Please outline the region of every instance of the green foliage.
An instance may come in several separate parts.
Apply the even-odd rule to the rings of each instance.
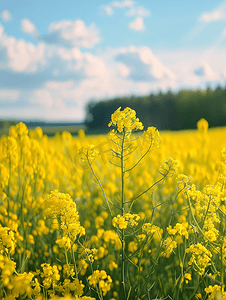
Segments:
[[[117,98],[110,100],[105,100],[98,102],[89,102],[86,108],[86,119],[85,123],[89,130],[97,130],[104,129],[110,118],[111,112],[116,110],[120,105],[123,109],[126,107],[130,107],[136,111],[145,127],[151,124],[161,130],[172,130],[195,129],[199,119],[204,118],[209,122],[210,127],[226,126],[226,89],[219,86],[214,90],[208,88],[205,90],[182,90],[177,93],[173,93],[169,90],[167,93],[151,94],[148,96],[136,96]]]
[[[5,128],[10,128],[11,126],[16,124],[18,122],[14,121],[2,121],[4,120],[0,121],[0,129]]]

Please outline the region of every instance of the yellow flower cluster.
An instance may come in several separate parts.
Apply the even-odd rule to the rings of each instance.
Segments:
[[[12,254],[14,253],[15,245],[15,239],[13,231],[9,228],[7,227],[2,227],[0,224],[0,252],[2,255],[5,251],[7,253]]]
[[[100,290],[103,294],[105,296],[107,292],[111,289],[112,281],[111,277],[108,275],[107,275],[106,271],[102,270],[101,271],[97,270],[95,270],[93,274],[88,277],[89,284],[94,287],[95,287],[97,284]]]
[[[27,297],[25,296],[31,297],[34,292],[32,288],[32,280],[34,276],[33,274],[29,272],[29,273],[24,272],[24,273],[15,274],[16,265],[17,264],[7,257],[0,254],[0,269],[1,289],[5,289],[7,296],[2,299],[6,300],[10,300],[13,299],[13,300],[19,297]],[[0,289],[0,296],[2,291]]]
[[[164,165],[162,166],[161,166],[160,170],[161,174],[172,176],[172,174],[176,173],[178,168],[180,165],[179,161],[178,160],[174,160],[174,159],[170,157],[168,158],[164,161]]]
[[[177,182],[180,188],[182,188],[189,187],[191,183],[191,178],[183,174],[178,174],[177,178]]]
[[[218,285],[213,285],[215,286],[209,285],[206,289],[205,287],[205,291],[208,295],[209,294],[207,299],[210,300],[216,300],[214,299],[219,300],[217,299],[222,300],[226,300],[226,292],[224,290],[224,285],[223,287]]]
[[[54,220],[54,225],[55,227],[58,223],[63,232],[65,238],[65,242],[61,241],[61,245],[62,244],[70,246],[66,240],[67,237],[74,241],[77,236],[85,235],[85,230],[83,226],[80,225],[78,211],[77,213],[76,205],[73,201],[69,194],[60,193],[56,189],[46,196],[45,203],[44,218],[50,218]]]
[[[86,163],[87,159],[91,162],[93,161],[95,157],[99,154],[98,149],[95,148],[94,145],[83,145],[79,150],[79,159],[83,161],[83,163]]]
[[[112,114],[111,118],[111,122],[107,125],[110,127],[112,126],[120,133],[122,133],[123,129],[125,132],[128,138],[132,130],[141,130],[143,129],[143,125],[139,120],[139,118],[136,118],[136,112],[130,108],[128,107],[121,111],[121,107],[120,107]]]
[[[145,140],[149,142],[150,143],[150,147],[152,148],[157,147],[159,147],[160,143],[160,135],[158,130],[154,127],[148,127],[146,131],[144,131],[143,135]]]
[[[203,118],[201,119],[197,122],[197,129],[202,132],[207,133],[209,125],[207,121]]]
[[[165,248],[163,252],[160,254],[163,256],[169,258],[174,249],[177,248],[177,242],[170,237],[167,237],[164,242],[164,248]]]
[[[167,229],[168,233],[172,235],[176,235],[177,234],[181,236],[185,236],[185,237],[187,240],[189,235],[187,229],[184,225],[185,224],[178,223],[172,228],[171,224],[168,228],[167,226]]]
[[[204,220],[203,225],[203,231],[208,240],[212,241],[216,241],[219,235],[218,229],[216,228],[220,222],[219,209],[221,202],[221,196],[222,194],[218,186],[213,186],[209,185],[204,188],[202,192],[196,190],[196,188],[193,184],[187,192],[190,198],[194,201],[194,205],[197,218]]]
[[[192,255],[189,262],[188,263],[189,265],[193,265],[196,270],[197,270],[198,274],[203,275],[207,266],[210,264],[212,255],[211,253],[206,247],[199,243],[192,245],[186,249],[186,253],[192,253]]]
[[[127,227],[128,226],[133,227],[138,225],[137,221],[140,219],[140,216],[136,214],[131,214],[127,213],[122,216],[121,215],[117,215],[117,217],[114,217],[112,221],[113,226],[115,227],[119,227],[119,229],[126,229]]]
[[[63,248],[70,249],[72,244],[71,243],[71,239],[67,236],[63,236],[62,238],[58,237],[56,241],[56,244],[59,245],[60,248]]]
[[[41,264],[42,269],[43,269],[40,275],[43,279],[43,285],[45,289],[50,289],[48,288],[53,287],[54,288],[56,284],[60,279],[59,271],[58,270],[56,265],[53,266],[53,267],[49,264],[43,263],[45,264]]]
[[[192,278],[191,273],[185,273],[184,276],[185,283],[188,284],[189,282],[190,280],[191,282]]]
[[[142,227],[143,231],[144,231],[148,234],[153,234],[157,232],[158,231],[160,231],[160,227],[156,226],[157,225],[153,225],[150,223],[145,223],[145,225],[144,223]]]
[[[3,285],[4,286],[8,288],[8,289],[12,289],[11,278],[14,273],[16,265],[16,263],[11,260],[7,257],[0,254],[0,266],[1,282]]]
[[[68,295],[72,294],[76,299],[94,299],[90,297],[81,296],[83,295],[83,290],[85,286],[82,282],[82,281],[77,278],[76,278],[71,281],[70,279],[64,279],[62,286],[56,286],[55,289],[56,291],[61,293],[64,295]],[[64,298],[65,300],[65,297]]]
[[[87,256],[89,261],[93,263],[95,255],[99,252],[98,251],[96,248],[91,249],[87,248],[85,250],[86,256]]]

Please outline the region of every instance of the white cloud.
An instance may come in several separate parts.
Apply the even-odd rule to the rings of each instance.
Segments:
[[[4,28],[1,24],[0,22],[0,40],[3,36],[4,30]]]
[[[143,21],[143,19],[141,17],[137,17],[133,22],[129,23],[128,27],[131,29],[138,31],[143,31],[145,28]]]
[[[9,11],[7,10],[3,10],[1,14],[1,17],[4,22],[8,22],[12,21],[12,17]]]
[[[32,73],[36,72],[40,68],[41,68],[44,63],[44,58],[45,46],[41,43],[36,46],[34,44],[26,42],[26,41],[21,39],[19,40],[13,37],[9,37],[3,33],[0,40],[0,54],[4,52],[4,63],[2,68],[12,70],[16,72],[25,72]],[[1,70],[1,63],[0,68]]]
[[[224,3],[216,9],[210,12],[205,12],[200,15],[199,19],[201,22],[205,22],[207,23],[215,21],[224,20],[226,19],[226,2],[222,2]]]
[[[106,76],[108,72],[104,61],[102,59],[95,56],[91,54],[87,53],[88,54],[84,54],[84,65],[85,73],[89,78],[93,77],[97,77],[102,78]]]
[[[19,91],[10,89],[8,89],[2,88],[4,89],[0,89],[0,102],[5,101],[16,102],[18,99],[20,94]]]
[[[114,11],[114,8],[126,8],[131,7],[135,5],[135,2],[133,1],[127,0],[123,0],[125,1],[114,1],[109,4],[105,6],[102,6],[103,9],[107,15],[113,15]]]
[[[21,23],[21,27],[22,31],[34,37],[37,37],[38,36],[38,32],[35,26],[29,19],[25,18],[23,19],[22,19]]]
[[[225,57],[226,49],[222,47],[219,49],[213,49],[207,56],[203,49],[191,49],[172,51],[159,51],[158,56],[164,64],[166,64],[170,69],[177,77],[175,89],[177,90],[185,88],[194,89],[201,88],[205,88],[207,84],[214,88],[215,87],[220,84],[220,85],[224,86],[225,84],[224,70],[226,70],[226,61]]]
[[[142,7],[131,7],[129,11],[125,14],[128,16],[131,16],[146,17],[150,16],[150,12],[149,10]]]
[[[57,45],[50,45],[40,42],[36,45],[27,42],[21,39],[19,40],[4,34],[2,25],[0,27],[0,53],[0,57],[4,55],[4,61],[0,62],[0,69],[8,69],[16,72],[37,73],[41,71],[48,73],[47,78],[51,74],[56,77],[69,76],[77,75],[75,74],[86,76],[93,76],[90,74],[95,74],[95,69],[98,72],[103,72],[103,64],[101,60],[96,60],[95,57],[90,54],[82,54],[78,47],[67,48]],[[89,35],[85,36],[83,31],[84,38],[79,45],[89,43],[89,47],[93,41],[88,39]],[[101,67],[102,71],[100,71]]]
[[[29,102],[35,104],[44,108],[59,109],[64,109],[65,107],[65,106],[62,100],[64,100],[60,97],[59,93],[50,93],[52,92],[47,89],[43,88],[41,89],[35,90],[32,94]]]
[[[130,73],[130,69],[124,64],[123,63],[119,63],[118,66],[119,71],[121,76],[126,77],[128,77]]]
[[[127,0],[123,0],[125,1],[114,1],[109,4],[105,6],[102,6],[103,9],[107,15],[113,15],[114,11],[114,8],[126,8],[131,7],[135,5],[135,2],[133,1]]]
[[[83,122],[85,118],[85,112],[84,107],[80,107],[76,106],[74,107],[66,107],[59,109],[52,109],[52,108],[45,111],[45,119],[51,121],[56,121],[73,122]]]
[[[53,81],[49,81],[46,83],[46,87],[51,90],[62,91],[68,90],[69,89],[73,87],[73,80],[70,80],[65,82]]]
[[[118,62],[123,64],[128,69],[127,73],[128,73],[127,77],[131,80],[135,82],[158,82],[162,80],[175,80],[175,75],[169,69],[164,66],[161,62],[152,52],[149,47],[140,47],[130,46],[132,47],[120,49],[115,55],[115,60]]]
[[[143,31],[145,28],[143,20],[144,17],[150,16],[150,14],[149,10],[142,7],[131,7],[129,11],[125,14],[128,16],[136,16],[136,19],[132,22],[129,23],[128,26],[131,29],[138,31]]]
[[[139,50],[141,62],[142,62],[147,65],[150,65],[152,74],[156,79],[160,80],[166,77],[172,79],[174,79],[175,76],[170,70],[163,66],[163,65],[159,59],[155,56],[154,55],[150,49],[151,48],[145,47],[143,47],[139,49]]]
[[[118,8],[130,7],[134,5],[135,3],[134,1],[126,0],[122,1],[114,1],[111,3],[113,7],[120,7]]]
[[[91,48],[100,41],[98,30],[94,24],[89,25],[91,26],[86,26],[84,22],[81,20],[72,21],[70,20],[64,20],[66,21],[55,22],[51,23],[48,28],[48,30],[50,34],[50,36],[53,36],[53,42],[65,44],[71,46],[90,48]]]
[[[103,9],[107,15],[113,15],[113,8],[110,6],[103,6]]]
[[[39,106],[40,107],[35,107],[31,105],[27,105],[26,107],[20,107],[11,105],[10,109],[6,108],[1,108],[0,113],[0,119],[7,119],[11,120],[14,119],[20,121],[32,121],[30,120],[37,121],[48,121],[52,122],[56,121],[60,122],[80,122],[84,121],[85,115],[85,111],[83,107],[76,107],[78,106],[70,107],[65,107],[60,109],[56,108]]]
[[[0,71],[4,69],[10,71],[24,73],[36,73],[37,75],[33,80],[35,79],[34,86],[38,84],[37,79],[40,83],[48,79],[56,77],[63,80],[70,78],[74,78],[79,81],[83,80],[84,78],[97,76],[101,77],[106,76],[106,67],[103,60],[89,53],[81,53],[80,49],[76,47],[71,48],[67,48],[57,45],[49,45],[39,41],[37,45],[26,42],[22,39],[18,40],[13,37],[8,36],[3,32],[3,28],[0,24],[0,59]],[[30,85],[33,77],[29,77]],[[41,71],[43,75],[38,75]]]
[[[134,20],[128,24],[128,27],[132,29],[137,31],[141,31],[145,29],[144,23],[143,20],[144,17],[150,16],[150,11],[147,9],[141,6],[138,7],[136,6],[134,1],[114,1],[109,4],[110,5],[104,6],[102,6],[102,7],[107,15],[113,15],[115,7],[116,8],[125,8],[130,9],[124,14],[129,17],[134,16],[136,17],[135,20]]]

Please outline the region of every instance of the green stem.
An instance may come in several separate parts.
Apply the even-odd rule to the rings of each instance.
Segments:
[[[182,293],[182,283],[184,270],[183,269],[183,263],[181,259],[180,249],[180,245],[178,245],[178,252],[180,265],[181,271],[181,276],[178,278],[177,291],[176,299],[178,300],[179,298],[180,288]]]
[[[121,209],[122,217],[124,214],[124,200],[125,202],[124,193],[124,176],[125,172],[124,167],[124,156],[123,158],[124,150],[124,144],[125,132],[123,132],[122,144],[121,149],[121,186],[122,192],[121,190],[122,195],[121,200]],[[125,246],[124,237],[124,229],[122,229],[122,248],[121,252],[122,262],[121,275],[121,279],[123,291],[124,299],[126,300],[126,296],[125,281],[125,265],[124,250]]]
[[[103,294],[101,288],[99,290],[98,296],[99,295],[100,300],[103,300]]]
[[[221,249],[221,284],[223,287],[224,283],[224,265],[223,252],[223,248],[224,240],[222,240]]]
[[[69,265],[67,253],[67,250],[65,248],[65,253],[66,263],[68,267]]]
[[[143,159],[148,153],[150,151],[152,144],[152,142],[149,146],[149,147],[145,153],[146,154],[142,155],[140,159],[129,169],[125,170],[125,172],[128,172],[135,168]]]
[[[135,201],[140,197],[151,189],[156,185],[160,183],[161,183],[161,181],[163,182],[165,178],[168,174],[168,172],[165,176],[164,174],[163,177],[159,179],[159,180],[155,182],[148,188],[137,196],[131,201],[131,204],[129,210],[129,214]]]
[[[103,195],[107,203],[110,214],[112,215],[112,212],[109,204],[109,200],[106,195],[103,187],[99,179],[96,175],[93,169],[92,164],[91,164],[89,159],[87,155],[87,160],[89,165],[94,177],[95,177],[103,193]]]
[[[77,279],[78,277],[78,273],[76,263],[75,256],[72,244],[71,246],[71,251],[73,259],[74,265],[76,276]]]

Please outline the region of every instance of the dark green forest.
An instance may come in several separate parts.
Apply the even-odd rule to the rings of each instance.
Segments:
[[[226,126],[226,87],[224,88],[219,86],[215,89],[207,88],[204,90],[182,90],[176,93],[169,91],[166,93],[151,94],[148,96],[135,96],[111,99],[113,100],[93,101],[89,102],[86,108],[86,117],[85,124],[89,131],[102,130],[107,129],[111,114],[119,107],[123,109],[128,106],[136,111],[140,121],[144,124],[145,128],[149,126],[154,126],[161,130],[174,130],[195,129],[199,119],[204,118],[208,121],[210,127],[215,127]]]

